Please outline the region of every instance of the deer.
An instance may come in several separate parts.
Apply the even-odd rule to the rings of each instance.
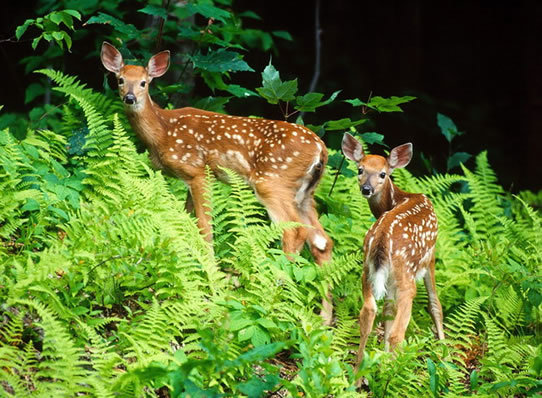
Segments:
[[[167,49],[150,57],[146,67],[135,65],[125,65],[122,54],[111,43],[103,42],[101,49],[101,61],[105,69],[116,76],[120,98],[131,126],[148,151],[152,165],[168,175],[181,179],[187,186],[189,191],[186,202],[186,211],[194,210],[201,233],[210,244],[213,240],[211,224],[210,207],[205,194],[208,190],[206,176],[207,167],[220,180],[228,182],[224,168],[232,170],[242,177],[254,191],[257,198],[265,207],[272,222],[297,222],[299,226],[284,230],[282,238],[282,249],[287,255],[299,253],[306,242],[316,263],[321,265],[331,260],[333,243],[320,223],[315,206],[314,193],[324,172],[328,156],[326,145],[314,132],[304,126],[282,121],[229,115],[188,107],[169,110],[160,108],[149,96],[149,85],[153,79],[164,75],[170,66],[170,53]],[[326,325],[331,324],[332,316],[331,293],[323,299],[321,315]]]
[[[362,281],[362,287],[364,303],[359,315],[360,339],[355,368],[356,373],[362,363],[367,340],[372,329],[377,310],[377,300],[386,298],[383,309],[384,319],[384,339],[386,352],[394,349],[405,339],[405,332],[410,320],[413,301],[416,294],[416,281],[423,278],[428,295],[428,311],[435,325],[438,339],[444,339],[442,307],[437,294],[435,279],[435,246],[438,228],[438,221],[431,202],[425,194],[404,192],[395,185],[390,176],[395,169],[406,167],[411,161],[413,150],[412,143],[407,143],[393,148],[387,158],[379,155],[365,154],[361,143],[349,133],[345,133],[341,145],[344,155],[356,163],[358,170],[358,181],[361,193],[368,201],[370,209],[376,220],[367,233],[364,239],[364,261]]]

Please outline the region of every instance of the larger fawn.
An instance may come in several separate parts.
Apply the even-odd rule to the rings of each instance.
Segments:
[[[434,322],[439,340],[444,338],[442,309],[435,286],[435,246],[437,234],[437,218],[430,200],[423,194],[408,193],[398,188],[391,179],[390,175],[394,169],[406,167],[412,158],[412,144],[408,143],[392,149],[388,158],[376,155],[365,155],[361,143],[347,133],[343,136],[342,149],[346,157],[356,162],[358,169],[358,180],[362,195],[367,198],[371,211],[377,219],[365,236],[364,243],[365,258],[362,283],[364,303],[359,315],[360,331],[360,341],[356,364],[357,369],[363,359],[366,342],[372,328],[377,308],[376,301],[385,297],[384,311],[385,346],[387,350],[394,348],[404,340],[405,332],[411,316],[412,303],[416,293],[416,280],[423,278],[428,293],[429,303],[428,310]]]
[[[182,179],[189,188],[187,210],[193,206],[201,232],[208,241],[212,242],[212,232],[210,224],[209,205],[205,199],[207,166],[220,179],[227,178],[222,168],[231,169],[243,177],[252,188],[274,222],[291,221],[306,225],[284,230],[282,242],[284,253],[298,253],[306,241],[316,262],[320,264],[330,260],[333,243],[320,224],[313,196],[324,171],[328,156],[326,146],[317,135],[305,127],[287,122],[226,115],[188,107],[171,110],[161,109],[149,96],[149,84],[152,80],[165,74],[169,66],[170,51],[163,51],[150,58],[146,67],[131,65],[125,65],[121,53],[111,44],[104,42],[101,51],[101,61],[107,70],[114,73],[118,82],[119,94],[125,105],[125,110],[132,127],[147,148],[154,166],[168,174]],[[326,324],[331,322],[331,305],[329,300],[324,300],[322,315]]]

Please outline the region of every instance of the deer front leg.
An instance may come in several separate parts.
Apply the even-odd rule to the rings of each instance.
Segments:
[[[213,239],[211,223],[210,208],[205,197],[207,190],[207,186],[205,176],[200,177],[195,177],[188,183],[193,205],[197,219],[198,226],[205,240],[211,243]],[[188,204],[188,198],[187,200],[187,206]]]

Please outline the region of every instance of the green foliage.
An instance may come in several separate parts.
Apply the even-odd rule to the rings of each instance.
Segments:
[[[256,91],[271,104],[278,104],[282,102],[286,103],[286,107],[283,111],[284,117],[286,119],[298,112],[315,112],[317,108],[327,105],[333,102],[341,90],[334,92],[326,101],[321,101],[325,94],[312,92],[301,96],[296,96],[298,89],[298,84],[297,79],[282,82],[280,78],[280,72],[272,65],[271,60],[262,73],[262,87],[256,88]],[[288,104],[293,101],[295,111],[288,113]],[[297,122],[302,122],[299,118]],[[354,124],[350,124],[349,127]]]
[[[137,150],[120,102],[112,92],[98,93],[64,73],[41,68],[42,82],[26,88],[28,104],[44,96],[52,86],[61,106],[34,106],[27,118],[0,111],[0,395],[17,397],[84,396],[114,397],[201,396],[338,396],[343,397],[534,396],[540,393],[541,349],[540,333],[542,240],[539,193],[507,194],[499,184],[484,152],[475,157],[473,168],[465,166],[466,154],[449,152],[448,169],[461,172],[417,177],[402,168],[394,173],[395,182],[403,189],[426,193],[433,201],[439,222],[437,246],[437,286],[445,314],[446,340],[436,343],[426,311],[428,298],[421,285],[415,301],[405,344],[393,355],[384,352],[379,329],[370,336],[363,365],[356,376],[352,367],[359,338],[358,315],[363,301],[360,284],[365,233],[375,220],[359,191],[355,167],[330,149],[329,165],[315,196],[322,224],[334,241],[333,261],[319,268],[306,249],[292,260],[279,249],[282,232],[296,223],[273,224],[243,179],[229,170],[222,170],[231,185],[222,184],[208,173],[208,196],[212,205],[214,240],[212,249],[201,237],[194,217],[185,211],[186,188],[182,182],[152,170],[147,154]],[[80,1],[77,9],[87,21],[83,27],[74,26],[77,15],[69,13],[73,0],[40,0],[38,14],[50,13],[24,24],[16,31],[18,38],[38,27],[41,37],[70,47],[66,37],[50,33],[65,27],[84,37],[96,28],[107,29],[108,36],[96,35],[96,49],[104,38],[115,42],[129,60],[148,58],[155,43],[190,42],[192,47],[177,71],[192,70],[211,88],[242,98],[257,93],[228,82],[233,72],[252,71],[242,56],[245,49],[272,49],[274,38],[291,39],[287,32],[264,32],[243,27],[243,20],[259,18],[254,12],[234,13],[230,0],[152,3],[139,6],[138,12],[164,25],[161,38],[155,25],[142,27],[128,24],[116,1]],[[338,90],[326,99],[322,93],[297,94],[297,80],[283,81],[271,63],[264,69],[262,87],[255,90],[269,102],[284,106],[285,117],[298,112],[312,112],[337,100]],[[367,111],[397,111],[414,97],[372,97],[367,101],[347,100],[363,114],[308,127],[318,132],[352,130],[366,122]],[[23,60],[28,72],[63,58],[63,47],[50,46],[42,55]],[[336,319],[333,328],[324,328],[318,315],[321,299],[331,286]],[[450,145],[460,133],[451,119],[438,114],[438,125]],[[223,110],[230,96],[191,100],[208,108]],[[368,131],[361,134],[365,145],[384,145],[383,135]],[[180,81],[159,88],[166,94],[190,89],[188,82]],[[358,392],[353,383],[359,375],[365,380]],[[140,48],[126,47],[136,37]]]
[[[359,374],[368,381],[362,391],[355,391],[352,364],[358,339],[357,315],[362,302],[360,286],[363,236],[374,220],[358,186],[352,164],[346,166],[352,175],[337,175],[334,192],[329,196],[334,177],[328,168],[316,195],[322,223],[335,242],[333,262],[319,268],[305,251],[291,262],[279,248],[283,229],[294,225],[269,223],[264,210],[240,177],[224,169],[231,183],[228,187],[208,176],[209,194],[213,209],[214,252],[201,237],[194,218],[184,211],[185,186],[152,170],[146,154],[139,154],[109,98],[88,89],[71,77],[51,71],[41,71],[58,84],[57,90],[70,98],[63,110],[65,116],[58,133],[30,130],[23,140],[16,140],[7,129],[0,134],[0,159],[2,192],[0,282],[3,305],[0,340],[0,369],[3,393],[19,396],[48,396],[53,391],[68,395],[86,394],[102,396],[155,396],[166,389],[174,396],[265,395],[272,391],[305,396],[399,396],[532,395],[539,391],[539,343],[537,332],[540,316],[540,215],[524,202],[503,192],[483,153],[477,157],[474,171],[463,167],[463,175],[435,175],[418,179],[405,170],[396,170],[396,183],[405,189],[426,192],[433,201],[440,224],[437,248],[437,282],[445,313],[446,341],[435,343],[428,315],[422,310],[428,299],[422,288],[416,298],[407,341],[394,357],[383,353],[378,333],[368,339],[367,358]],[[329,285],[333,291],[337,324],[331,329],[323,328],[318,314],[321,298]],[[456,192],[457,183],[468,189]]]
[[[345,100],[343,101],[349,103],[356,108],[360,106],[381,112],[403,112],[399,105],[409,102],[417,98],[412,96],[406,96],[400,97],[394,96],[387,98],[377,96],[372,97],[366,102],[359,100],[358,98],[350,100]]]
[[[34,50],[42,39],[48,42],[55,42],[63,50],[64,43],[69,51],[72,45],[72,39],[68,33],[65,30],[61,29],[61,24],[73,31],[74,29],[73,19],[81,20],[81,15],[77,10],[67,9],[66,10],[54,11],[42,17],[34,19],[28,19],[21,25],[17,27],[15,34],[18,41],[30,26],[34,26],[43,31],[43,32],[32,41],[32,47]]]

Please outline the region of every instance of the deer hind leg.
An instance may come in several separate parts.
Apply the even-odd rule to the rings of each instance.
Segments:
[[[272,221],[275,222],[285,222],[292,221],[302,224],[303,222],[294,203],[294,194],[287,190],[281,190],[270,185],[259,184],[255,189],[258,198],[266,208]],[[287,254],[296,254],[300,252],[307,237],[307,229],[301,226],[300,227],[290,228],[286,229],[283,234],[282,245],[283,251]]]
[[[388,293],[385,299],[383,308],[384,328],[384,339],[385,345],[388,341],[396,313],[396,309],[394,297]]]
[[[331,260],[331,255],[333,246],[333,242],[326,233],[319,221],[315,206],[314,200],[311,193],[307,193],[304,199],[298,207],[302,218],[303,223],[310,226],[307,230],[307,240],[311,253],[317,264],[321,265]],[[325,296],[322,300],[322,309],[320,314],[323,320],[324,325],[328,326],[332,324],[333,314],[332,293],[328,290]]]
[[[185,208],[186,212],[190,214],[194,209],[194,203],[192,197],[192,195],[189,190],[187,194],[187,197],[185,203]]]
[[[443,320],[443,316],[442,307],[438,297],[436,289],[435,274],[435,258],[433,253],[433,256],[431,262],[429,265],[428,270],[424,277],[424,282],[428,295],[429,302],[428,305],[428,311],[435,325],[437,333],[438,339],[440,340],[444,339]]]
[[[206,199],[207,185],[205,177],[195,177],[191,180],[188,183],[191,198],[190,202],[192,202],[198,222],[198,226],[205,240],[212,243],[213,237],[211,223],[210,208]],[[188,197],[187,199],[187,208],[189,204]]]
[[[416,294],[416,285],[413,279],[407,282],[402,286],[397,286],[396,295],[396,315],[390,329],[388,338],[385,344],[386,349],[393,349],[404,340],[406,330],[410,320],[413,301]]]
[[[363,361],[364,353],[367,341],[373,327],[375,316],[376,318],[377,307],[371,284],[368,279],[367,269],[366,267],[362,279],[362,285],[364,302],[359,315],[360,339],[359,347],[358,349],[354,374],[359,370],[359,368]],[[358,380],[357,385],[359,386],[362,380]]]
[[[310,248],[312,254],[317,264],[321,265],[331,260],[332,249],[333,247],[333,242],[326,233],[319,221],[318,214],[315,208],[315,203],[311,193],[307,193],[307,195],[299,206],[299,210],[304,223],[312,227],[313,228],[308,228],[308,237],[307,242]]]

